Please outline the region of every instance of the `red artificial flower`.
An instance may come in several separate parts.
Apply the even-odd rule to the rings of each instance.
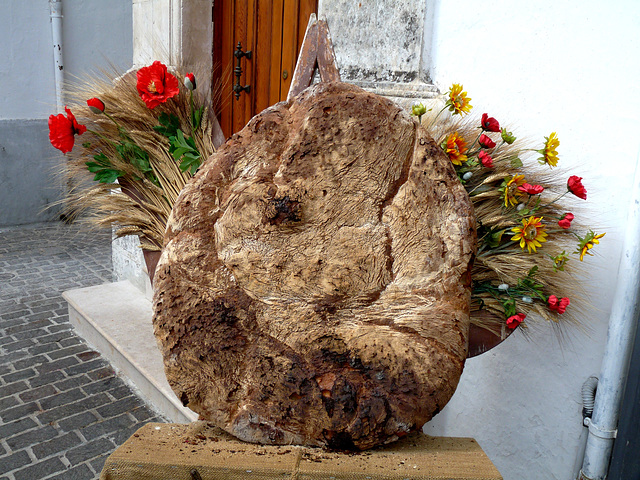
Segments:
[[[69,108],[65,106],[66,117],[62,114],[54,115],[50,115],[48,122],[49,128],[49,138],[52,145],[63,153],[67,153],[73,149],[76,134],[81,135],[86,131],[86,127],[78,123],[75,117],[72,113]]]
[[[486,131],[497,132],[501,131],[499,123],[496,119],[492,117],[488,117],[488,113],[483,113],[481,123],[482,130]]]
[[[478,141],[482,147],[487,148],[492,148],[496,146],[496,144],[491,138],[484,134],[481,134],[478,140]]]
[[[586,200],[587,198],[587,193],[581,181],[583,177],[573,176],[569,177],[567,184],[568,190],[579,198]]]
[[[508,328],[513,329],[517,328],[524,320],[526,318],[526,314],[522,313],[516,313],[515,315],[511,316],[506,320],[506,324]]]
[[[167,72],[167,66],[156,60],[151,66],[144,67],[138,70],[137,75],[137,89],[140,96],[148,108],[152,109],[168,100],[179,93],[178,78]]]
[[[485,168],[492,168],[493,166],[493,158],[487,153],[486,152],[481,150],[478,154],[478,157]]]
[[[571,225],[571,221],[574,219],[574,215],[571,213],[565,213],[561,219],[559,220],[558,225],[564,229],[568,229]]]
[[[517,187],[519,191],[526,193],[530,195],[537,195],[543,192],[544,188],[540,185],[533,185],[526,183],[524,183],[524,184]]]
[[[566,310],[570,303],[570,299],[566,297],[559,299],[554,295],[551,295],[548,299],[548,304],[550,309],[559,313],[559,314],[563,314]]]
[[[193,73],[187,73],[185,76],[184,82],[185,86],[188,90],[192,91],[196,89],[196,81],[195,77]]]
[[[105,109],[105,104],[99,99],[94,97],[86,101],[89,108],[93,113],[98,114],[103,113]]]

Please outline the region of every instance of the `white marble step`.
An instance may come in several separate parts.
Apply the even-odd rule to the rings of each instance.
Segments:
[[[152,322],[152,306],[150,300],[138,289],[128,281],[112,283],[77,289],[64,292],[63,296],[69,305],[69,315],[70,321],[76,332],[105,357],[117,371],[129,381],[143,398],[170,421],[176,423],[187,423],[197,420],[197,414],[183,406],[169,386],[164,373],[162,358],[153,333]]]

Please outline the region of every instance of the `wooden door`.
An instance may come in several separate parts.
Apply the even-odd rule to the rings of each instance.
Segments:
[[[213,75],[214,95],[218,94],[218,108],[221,127],[226,137],[242,129],[253,116],[269,106],[286,99],[297,58],[311,13],[317,13],[317,0],[214,0],[213,9],[214,32],[213,59]],[[242,70],[240,86],[249,85],[249,92],[242,92],[237,100],[232,85],[237,81],[234,72],[237,60],[234,54],[239,41],[243,51],[251,50],[251,59],[242,58],[240,64]]]

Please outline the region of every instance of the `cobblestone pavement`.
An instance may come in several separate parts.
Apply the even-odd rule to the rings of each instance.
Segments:
[[[0,480],[31,480],[50,479],[81,480],[98,478],[107,456],[141,426],[149,421],[165,421],[148,408],[116,374],[106,361],[75,334],[69,322],[67,306],[61,295],[64,290],[111,282],[110,233],[57,222],[19,227],[0,228]]]

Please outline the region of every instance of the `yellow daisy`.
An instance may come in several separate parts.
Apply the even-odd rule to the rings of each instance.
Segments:
[[[470,101],[471,99],[467,97],[467,92],[463,91],[463,86],[459,84],[453,84],[448,92],[449,99],[447,101],[446,105],[453,114],[464,114],[469,113],[472,108]]]
[[[532,216],[522,220],[522,227],[515,227],[511,229],[515,234],[512,238],[512,241],[519,241],[521,249],[527,248],[529,253],[535,253],[537,247],[541,247],[541,243],[546,242],[546,236],[548,235],[545,231],[545,226],[541,223],[542,217],[536,217]]]
[[[511,206],[515,206],[518,202],[518,198],[524,194],[517,188],[527,182],[526,181],[524,175],[520,174],[521,175],[514,175],[505,185],[504,189],[504,193],[505,207]]]
[[[580,239],[578,249],[575,253],[579,253],[580,257],[579,258],[582,262],[585,254],[592,255],[589,251],[595,244],[599,244],[599,239],[605,236],[607,233],[596,234],[591,230],[585,237]]]
[[[552,132],[549,137],[545,137],[546,141],[544,149],[537,151],[543,155],[538,160],[541,165],[548,164],[551,168],[557,166],[558,160],[558,154],[557,150],[556,150],[560,143],[557,137],[556,132]]]

